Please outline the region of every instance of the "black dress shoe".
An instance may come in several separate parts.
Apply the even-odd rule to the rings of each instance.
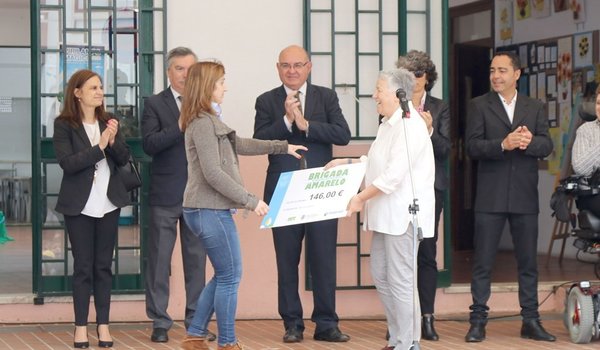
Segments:
[[[74,342],[74,348],[83,349],[87,349],[89,346],[89,341],[84,341],[86,342]]]
[[[334,327],[327,330],[317,333],[315,333],[313,338],[316,340],[320,341],[337,342],[346,342],[350,340],[350,336],[347,335],[342,333],[338,327]]]
[[[550,334],[544,329],[539,320],[524,320],[522,324],[521,333],[521,338],[531,339],[539,341],[545,341],[554,342],[556,339],[556,337]]]
[[[152,332],[151,339],[152,342],[156,342],[160,343],[164,342],[168,342],[168,333],[167,329],[161,328],[154,328]]]
[[[97,331],[98,342],[98,346],[101,348],[109,348],[113,347],[114,343],[112,340],[108,341],[106,341],[100,340],[100,336],[98,327],[100,326],[98,324],[96,329]]]
[[[73,346],[74,344],[74,348],[81,349],[85,349],[89,348],[89,341],[80,342],[74,341]],[[74,338],[77,329],[77,325],[74,332]]]
[[[303,333],[300,329],[294,328],[290,328],[288,329],[287,329],[283,337],[283,342],[286,343],[297,343],[302,341],[303,339]]]
[[[426,315],[422,317],[422,322],[421,326],[422,330],[422,336],[421,334],[422,339],[434,341],[438,341],[439,337],[434,327],[434,316],[432,315]]]
[[[210,342],[212,342],[216,340],[216,338],[217,338],[215,334],[209,331],[207,331],[206,339]]]
[[[465,341],[468,342],[482,342],[485,338],[485,324],[479,323],[472,323],[468,332],[465,337]]]

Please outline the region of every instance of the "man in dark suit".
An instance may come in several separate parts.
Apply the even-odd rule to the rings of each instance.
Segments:
[[[291,144],[305,145],[308,150],[300,161],[287,155],[270,155],[264,194],[265,201],[269,203],[281,172],[293,171],[302,168],[322,167],[332,159],[332,144],[347,145],[351,136],[349,128],[340,108],[336,93],[331,89],[310,84],[306,82],[312,66],[306,51],[298,46],[290,46],[281,51],[277,65],[278,72],[283,85],[265,93],[257,98],[255,107],[256,111],[254,130],[254,138],[268,140],[286,140]],[[299,278],[298,269],[302,247],[302,240],[306,237],[306,256],[312,280],[314,307],[311,320],[316,323],[314,339],[335,342],[346,342],[351,338],[338,329],[338,317],[335,311],[337,219],[311,223],[274,228],[273,235],[278,271],[278,310],[284,322],[285,332],[283,341],[289,343],[302,342],[304,328],[302,307],[298,291]]]
[[[520,337],[545,341],[555,341],[555,337],[545,331],[540,322],[537,289],[538,281],[537,260],[538,216],[539,210],[538,189],[538,159],[548,156],[553,148],[548,129],[548,122],[543,103],[517,93],[517,81],[520,76],[520,60],[513,52],[498,52],[493,58],[490,68],[490,80],[493,91],[472,100],[469,105],[466,138],[467,152],[472,159],[478,161],[477,187],[475,208],[474,259],[471,288],[473,303],[470,308],[470,328],[465,338],[466,342],[479,342],[484,340],[489,307],[486,305],[491,293],[491,274],[497,249],[505,223],[508,219],[518,265],[519,300],[523,320]]]
[[[146,258],[146,315],[153,320],[153,331],[151,337],[152,342],[168,342],[168,331],[174,322],[167,312],[169,296],[169,283],[171,259],[177,235],[177,222],[179,226],[186,294],[185,324],[186,328],[192,320],[198,298],[205,284],[206,253],[199,239],[195,237],[183,220],[182,211],[183,192],[187,181],[187,163],[184,143],[184,139],[179,118],[181,104],[180,97],[183,93],[188,68],[197,61],[196,55],[188,48],[178,47],[168,52],[167,63],[167,73],[171,86],[160,93],[146,99],[142,118],[143,148],[148,155],[152,156],[150,194],[150,216],[148,244],[148,254]]]

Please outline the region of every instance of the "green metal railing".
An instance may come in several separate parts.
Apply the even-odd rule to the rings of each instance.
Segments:
[[[331,82],[330,87],[337,91],[353,90],[354,104],[351,110],[344,109],[346,117],[349,121],[353,121],[352,140],[373,140],[376,133],[368,134],[363,132],[361,126],[374,120],[373,113],[369,113],[360,105],[371,99],[371,94],[363,91],[363,87],[372,87],[377,76],[370,76],[367,80],[365,72],[374,71],[363,62],[362,58],[374,57],[378,63],[377,71],[392,67],[395,59],[412,48],[409,33],[412,29],[424,35],[426,52],[431,52],[432,45],[431,32],[435,29],[441,31],[442,53],[441,76],[447,77],[448,32],[443,29],[448,27],[448,0],[398,0],[394,2],[381,0],[367,2],[358,0],[353,1],[353,14],[348,14],[348,1],[324,0],[316,1],[304,0],[304,46],[313,58],[326,58],[331,66],[328,76]],[[358,216],[355,224],[356,234],[355,242],[338,244],[338,252],[342,249],[354,249],[356,284],[339,286],[338,289],[362,289],[375,287],[363,283],[362,265],[365,260],[370,258],[370,254],[362,252],[363,238],[361,234],[361,216]],[[439,286],[448,286],[450,282],[450,220],[449,199],[446,197],[444,216],[444,268],[438,275]],[[338,52],[336,38],[351,37],[354,43],[354,64],[342,68],[336,65]],[[364,38],[361,39],[361,31],[369,31],[371,27],[361,28],[361,20],[368,17],[377,22],[377,46],[379,50],[362,50]],[[346,15],[354,15],[354,28],[336,29],[336,16],[340,10]],[[395,26],[396,30],[385,30],[383,22],[390,17],[383,18],[387,11],[397,6],[397,14]],[[353,81],[336,81],[337,69],[352,69]],[[440,6],[442,17],[441,27],[433,24],[431,18],[432,6]],[[425,28],[407,28],[410,17],[424,17]],[[385,55],[387,38],[396,43],[394,58]],[[330,43],[329,48],[322,49],[322,43],[318,43],[320,49],[312,50],[317,44],[313,40],[321,41],[323,37],[327,37]],[[447,78],[443,78],[443,97],[449,96]],[[310,275],[305,278],[310,289]],[[377,8],[369,8],[375,4]],[[323,17],[329,19],[323,22]],[[313,80],[315,68],[313,65]],[[319,33],[318,38],[313,35]],[[305,271],[309,271],[308,264]]]
[[[71,254],[62,216],[53,210],[62,173],[56,162],[52,142],[53,120],[59,111],[64,89],[69,77],[75,70],[83,68],[95,70],[104,78],[106,108],[120,119],[120,130],[125,135],[134,159],[138,162],[143,180],[143,186],[132,193],[132,205],[126,217],[123,210],[120,220],[119,236],[113,260],[113,292],[118,293],[139,293],[143,291],[143,257],[148,208],[147,201],[150,158],[144,154],[141,146],[140,121],[143,98],[152,94],[155,80],[154,61],[157,55],[162,61],[166,51],[166,42],[155,48],[153,39],[157,31],[162,30],[162,37],[166,37],[166,1],[142,0],[133,1],[117,0],[85,0],[75,1],[57,0],[51,1],[31,0],[32,76],[32,199],[33,265],[33,291],[37,296],[35,303],[43,303],[44,295],[69,295],[71,283]],[[159,17],[154,14],[159,12],[163,14]]]

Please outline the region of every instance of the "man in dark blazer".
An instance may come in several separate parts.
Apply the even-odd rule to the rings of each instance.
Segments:
[[[469,104],[466,137],[467,152],[472,159],[478,161],[477,186],[475,209],[474,255],[471,289],[473,303],[470,308],[470,328],[465,338],[466,342],[479,342],[484,340],[489,307],[486,305],[491,293],[491,274],[498,246],[505,224],[508,219],[518,265],[519,298],[522,320],[521,337],[551,342],[557,339],[542,327],[538,310],[538,294],[537,249],[539,204],[538,193],[538,159],[548,156],[554,148],[548,130],[548,121],[543,103],[517,93],[516,83],[520,76],[520,60],[513,52],[498,52],[493,58],[490,68],[490,80],[493,91],[472,100]]]
[[[152,342],[168,342],[168,331],[174,322],[167,312],[169,296],[169,285],[171,258],[177,236],[177,222],[179,226],[186,294],[185,324],[186,328],[192,320],[198,299],[205,284],[206,253],[199,239],[195,237],[183,220],[182,211],[183,194],[187,180],[187,162],[183,136],[179,119],[181,103],[180,98],[183,92],[188,69],[197,61],[197,56],[188,48],[178,47],[168,52],[167,63],[167,73],[171,86],[160,93],[146,99],[142,118],[143,150],[152,157],[150,193],[149,199],[150,207],[150,221],[145,273],[146,281],[146,314],[153,322],[153,331],[151,337]]]
[[[306,82],[312,66],[306,51],[298,46],[290,46],[281,51],[277,65],[278,72],[283,85],[261,95],[257,98],[255,107],[256,111],[254,130],[254,138],[266,140],[286,140],[291,144],[305,145],[308,149],[300,161],[288,155],[270,155],[264,194],[265,201],[269,203],[281,172],[293,171],[305,168],[322,167],[332,159],[332,144],[347,145],[351,136],[349,128],[340,108],[336,93],[331,89],[310,84]],[[312,280],[314,307],[311,318],[316,324],[314,339],[335,342],[346,342],[351,338],[339,330],[338,319],[335,309],[337,219],[311,223],[273,228],[273,235],[278,273],[278,311],[284,322],[285,332],[283,341],[289,343],[302,342],[304,328],[302,307],[298,290],[299,281],[298,270],[302,248],[302,241],[306,237],[306,256]]]

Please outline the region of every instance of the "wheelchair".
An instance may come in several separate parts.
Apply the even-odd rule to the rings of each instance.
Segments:
[[[568,197],[577,198],[583,196],[593,196],[600,195],[600,171],[591,177],[571,176],[562,180],[552,197],[551,205],[558,220],[569,222],[572,228],[571,234],[575,237],[573,244],[580,252],[598,256],[598,261],[594,263],[594,272],[600,280],[600,218],[588,210],[584,209],[578,211],[577,215],[569,212],[568,205]],[[593,284],[589,281],[580,281],[571,285],[567,291],[565,301],[564,324],[568,331],[572,342],[577,343],[588,343],[592,340],[600,339],[600,284]]]

